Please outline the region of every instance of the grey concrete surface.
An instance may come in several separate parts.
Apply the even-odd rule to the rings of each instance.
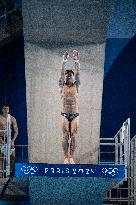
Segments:
[[[61,132],[60,119],[61,105],[58,82],[60,74],[61,68],[62,56],[61,52],[72,50],[74,48],[68,48],[48,50],[46,48],[42,48],[37,45],[26,43],[25,50],[26,74],[27,100],[28,122],[28,132],[30,149],[29,152],[29,158],[31,162],[59,163],[63,163],[63,155],[61,145]],[[105,44],[98,45],[75,47],[80,51],[81,75],[81,87],[79,97],[79,103],[80,121],[78,143],[76,154],[76,163],[93,163],[97,162],[97,155],[99,144],[99,134],[101,111],[101,103],[103,80],[103,66],[104,52]],[[72,63],[68,63],[68,67],[73,68]]]
[[[96,177],[42,177],[38,177],[32,176],[34,177],[30,177],[30,194],[31,196],[30,201],[31,205],[37,205],[35,204],[42,205],[48,204],[51,205],[76,205],[74,204],[81,205],[101,205],[103,204],[103,200],[108,189],[111,187],[115,186],[119,181],[119,179],[106,178]]]
[[[107,32],[108,22],[112,6],[111,6],[113,0],[66,0],[68,1],[62,0],[57,0],[59,1],[53,0],[48,1],[40,0],[23,0],[23,15],[24,35],[26,41],[37,42],[42,42],[40,43],[46,42],[46,44],[50,45],[58,43],[63,44],[67,43],[68,44],[73,43],[77,44],[96,43],[103,43],[105,40]]]
[[[63,163],[63,154],[61,144],[60,110],[61,106],[58,83],[61,68],[62,56],[66,50],[69,52],[75,49],[79,51],[80,55],[81,71],[81,89],[79,97],[80,125],[79,130],[78,143],[75,155],[76,163],[97,163],[98,158],[99,138],[99,134],[101,114],[101,106],[103,83],[103,69],[105,49],[105,41],[111,7],[111,1],[102,0],[82,1],[73,0],[65,1],[61,0],[57,1],[53,0],[49,1],[36,0],[23,1],[23,17],[24,27],[25,49],[26,80],[27,102],[28,127],[29,155],[29,162],[56,163]],[[67,63],[68,68],[73,68],[73,63],[72,61]]]

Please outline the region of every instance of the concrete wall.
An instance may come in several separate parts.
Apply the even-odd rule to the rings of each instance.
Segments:
[[[101,43],[105,42],[105,38],[107,34],[107,28],[110,14],[112,5],[112,0],[66,0],[68,1],[61,0],[55,1],[57,0],[46,0],[48,1],[40,0],[23,0],[23,14],[24,36],[26,41],[37,42],[41,42],[42,44],[46,41],[46,46],[50,44],[73,44],[73,43],[77,44],[94,43]]]
[[[58,83],[61,67],[62,56],[61,52],[72,49],[63,48],[63,49],[48,50],[44,48],[34,45],[27,43],[25,48],[26,74],[27,99],[28,113],[28,132],[30,148],[29,152],[30,156],[30,161],[37,162],[62,163],[63,157],[61,145],[60,113],[61,104],[60,99]],[[76,153],[77,158],[77,162],[84,163],[90,163],[97,160],[97,154],[99,142],[100,113],[101,111],[101,100],[103,80],[103,74],[104,44],[102,45],[87,46],[79,47],[75,47],[79,50],[81,57],[81,91],[79,97],[80,123],[78,142],[78,145]]]
[[[28,123],[28,135],[30,148],[29,151],[29,158],[30,162],[59,163],[63,163],[63,154],[61,144],[60,110],[61,106],[60,97],[58,89],[58,80],[60,75],[62,56],[65,51],[71,51],[76,48],[80,53],[81,73],[81,90],[79,98],[80,124],[79,131],[78,144],[75,155],[76,163],[97,163],[99,142],[99,135],[101,112],[101,104],[103,81],[103,70],[105,47],[105,39],[110,9],[109,2],[106,7],[106,1],[82,1],[77,5],[77,1],[60,1],[58,5],[56,1],[52,1],[44,3],[44,1],[24,1],[23,11],[24,17],[25,54],[27,99]],[[98,22],[92,20],[93,14],[97,18]],[[66,21],[62,24],[59,22],[65,17]],[[69,62],[68,67],[73,68],[72,62]],[[69,5],[71,9],[66,9],[67,13],[64,12],[64,8],[69,8]],[[55,24],[51,17],[52,16],[54,20],[57,19]],[[92,37],[91,34],[94,30],[94,34]],[[68,30],[70,35],[66,35]],[[79,24],[79,30],[76,29]]]

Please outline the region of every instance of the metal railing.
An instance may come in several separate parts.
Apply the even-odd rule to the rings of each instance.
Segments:
[[[10,175],[10,156],[11,148],[10,150],[11,136],[11,118],[10,114],[8,114],[6,124],[6,130],[4,130],[5,133],[5,131],[7,132],[6,133],[3,138],[4,138],[3,144],[1,144],[0,148],[1,157],[3,157],[2,162],[1,160],[2,172],[2,177],[4,173],[7,176],[5,177],[9,177]],[[3,131],[3,130],[0,130],[1,131],[3,132]]]
[[[9,155],[8,153],[8,156],[6,151],[7,149],[5,145],[5,154],[2,154],[0,157],[0,178],[6,178],[10,176],[11,169],[10,168],[10,163],[12,159],[10,159],[11,154]],[[15,158],[14,163],[19,162],[28,162],[28,149],[29,145],[15,145],[14,148],[15,148],[14,151],[16,156]],[[4,149],[3,145],[0,145],[0,153],[3,153]],[[10,150],[9,148],[8,150]]]
[[[110,163],[115,164],[124,164],[126,168],[127,168],[130,162],[130,118],[128,118],[123,124],[119,131],[117,133],[113,138],[100,138],[100,142],[99,157],[99,163],[101,164],[106,163],[106,164]],[[105,162],[102,162],[101,160],[102,154],[104,154],[105,152],[106,156],[111,155],[111,152],[114,157],[114,159],[110,161],[105,160]],[[101,146],[113,148],[113,149],[112,153],[110,150],[109,152],[105,151],[101,151]]]
[[[122,126],[113,139],[112,139],[114,144],[115,143],[114,147],[115,149],[114,153],[115,161],[116,164],[124,164],[126,168],[126,173],[125,178],[114,187],[110,188],[107,193],[105,198],[103,204],[110,204],[129,205],[135,205],[136,203],[136,136],[133,137],[131,141],[130,140],[130,119],[127,119],[123,124]],[[107,141],[109,139],[108,137]]]
[[[129,165],[127,165],[128,174],[127,178],[124,179],[126,180],[122,180],[121,183],[117,184],[116,186],[109,190],[108,191],[104,200],[104,203],[102,204],[109,204],[114,203],[112,204],[127,205],[135,205],[136,203],[136,136],[135,136],[131,139],[130,146],[130,158]]]
[[[131,149],[129,150],[131,151],[130,154],[130,165],[128,171],[129,171],[128,176],[128,185],[129,201],[128,205],[135,205],[136,201],[136,136],[134,136],[131,141],[130,146]]]

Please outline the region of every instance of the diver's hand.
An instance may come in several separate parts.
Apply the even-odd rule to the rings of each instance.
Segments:
[[[63,56],[63,61],[66,62],[67,61],[69,57],[69,53],[66,51]]]
[[[79,52],[77,50],[73,50],[73,58],[75,61],[79,61]]]

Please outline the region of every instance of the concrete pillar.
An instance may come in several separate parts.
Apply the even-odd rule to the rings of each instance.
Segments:
[[[75,155],[75,159],[76,163],[97,163],[99,143],[99,136],[101,113],[101,105],[103,82],[103,70],[105,47],[105,42],[108,20],[110,12],[110,1],[61,1],[57,2],[53,0],[49,2],[32,0],[28,1],[24,0],[23,6],[24,24],[25,50],[26,79],[27,99],[28,130],[29,144],[29,162],[56,163],[63,163],[63,154],[61,144],[60,110],[61,106],[58,83],[61,68],[62,56],[65,51],[71,51],[76,48],[80,53],[81,73],[81,89],[79,98],[80,125],[79,130],[78,143]],[[73,68],[73,63],[70,61],[68,65],[69,68]]]

